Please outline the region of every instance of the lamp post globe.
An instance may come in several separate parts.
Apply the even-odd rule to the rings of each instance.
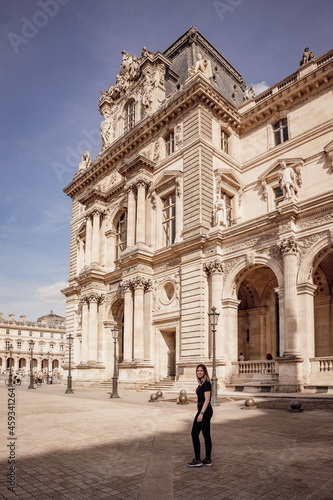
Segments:
[[[35,342],[32,340],[30,340],[29,343],[29,349],[31,354],[30,361],[30,383],[28,389],[35,389],[34,385],[33,368],[33,351]]]
[[[67,388],[65,392],[67,394],[71,394],[73,393],[72,386],[71,366],[71,351],[74,338],[72,334],[69,334],[67,337],[68,348],[69,358],[68,374],[67,379]]]
[[[118,391],[118,381],[117,360],[117,342],[119,333],[119,329],[115,324],[111,330],[112,336],[114,343],[114,372],[112,380],[112,392],[110,396],[110,398],[119,398]]]
[[[219,406],[220,405],[218,401],[217,392],[217,383],[218,379],[216,373],[216,328],[218,321],[219,315],[216,311],[215,307],[211,308],[212,313],[208,313],[210,324],[212,331],[213,362],[212,379],[211,377],[212,383],[212,399],[211,403],[213,407]]]

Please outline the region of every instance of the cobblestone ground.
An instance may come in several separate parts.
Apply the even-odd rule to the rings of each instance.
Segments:
[[[257,407],[253,410],[242,410],[245,398],[221,398],[221,406],[215,408],[212,424],[213,452],[213,466],[191,469],[185,466],[193,457],[190,435],[191,424],[195,409],[195,403],[184,406],[177,405],[172,395],[157,403],[148,403],[149,393],[123,392],[120,399],[111,399],[100,389],[77,388],[74,395],[67,395],[63,386],[45,386],[33,391],[21,386],[15,390],[15,461],[15,492],[8,491],[9,457],[10,449],[7,444],[13,442],[8,433],[8,390],[1,386],[0,427],[2,438],[0,461],[0,499],[136,499],[140,500],[221,499],[298,499],[333,500],[333,468],[332,455],[333,433],[331,399],[304,401],[303,407],[309,404],[312,410],[294,414],[287,412],[285,406],[291,400],[254,397]]]

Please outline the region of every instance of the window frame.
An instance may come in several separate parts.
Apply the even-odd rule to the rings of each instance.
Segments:
[[[127,239],[128,219],[127,221],[128,214],[127,210],[124,210],[119,216],[115,225],[115,256],[116,260],[120,258],[121,253],[127,248]],[[124,229],[121,231],[119,230],[121,222],[122,221],[124,225]],[[122,235],[126,236],[122,239],[120,239]],[[122,249],[119,248],[123,245],[124,245]],[[122,218],[124,218],[123,222]]]
[[[175,243],[176,239],[177,229],[177,221],[176,198],[176,190],[172,190],[172,191],[168,193],[161,197],[162,207],[162,246],[165,247],[170,246]],[[168,213],[166,217],[165,216],[166,210]],[[169,203],[166,205],[165,203]]]
[[[136,104],[135,100],[132,98],[127,101],[126,106],[125,127],[126,132],[131,130],[135,127],[136,123]]]
[[[171,155],[175,152],[175,137],[174,130],[170,130],[167,134],[164,139],[165,141],[166,151],[166,155],[167,157]]]
[[[273,135],[274,145],[275,147],[280,145],[288,141],[290,137],[289,128],[288,118],[286,116],[284,117],[280,117],[279,120],[272,124]],[[285,137],[285,131],[286,132],[286,136],[288,137]]]

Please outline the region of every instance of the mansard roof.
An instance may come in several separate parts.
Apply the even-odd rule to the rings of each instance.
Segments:
[[[202,58],[206,58],[211,62],[212,72],[212,78],[211,82],[216,89],[227,99],[237,107],[243,103],[244,97],[245,82],[242,76],[224,57],[195,27],[192,26],[168,48],[162,53],[172,62],[166,74],[166,95],[173,93],[179,86],[183,85],[188,77],[188,71],[191,66],[195,66],[197,54],[201,54]]]

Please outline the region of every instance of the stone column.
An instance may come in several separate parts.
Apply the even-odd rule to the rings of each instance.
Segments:
[[[181,236],[183,228],[182,226],[183,222],[183,206],[181,194],[182,194],[181,185],[181,178],[177,176],[176,181],[176,231],[175,242],[177,242],[181,241]]]
[[[106,241],[106,267],[113,269],[114,269],[115,254],[116,236],[116,232],[114,229],[110,229],[105,233]]]
[[[87,215],[86,224],[86,239],[85,260],[85,266],[89,266],[91,264],[91,260],[92,240],[92,220],[90,215]]]
[[[97,358],[98,336],[98,319],[97,310],[99,299],[100,297],[96,294],[92,294],[88,296],[89,304],[89,329],[88,352],[88,362],[97,363]]]
[[[152,293],[152,283],[149,279],[145,287],[144,304],[144,359],[149,360],[153,359],[152,352],[152,343],[151,328],[152,330],[151,322],[152,300],[153,300]]]
[[[131,362],[133,359],[133,301],[132,288],[131,284],[129,280],[124,281],[122,286],[124,290],[124,357],[123,362]]]
[[[136,243],[145,243],[145,233],[146,211],[146,182],[140,179],[137,183],[137,201],[136,234]]]
[[[297,268],[297,242],[293,236],[282,241],[279,246],[283,257],[284,273],[284,318],[285,340],[285,351],[283,352],[283,356],[292,357],[299,357],[300,355],[299,348],[297,312],[297,288],[296,284]]]
[[[96,263],[99,264],[99,260],[100,240],[100,219],[101,213],[100,211],[96,209],[93,213],[92,234],[92,255],[91,259],[92,263]]]
[[[127,190],[128,192],[128,201],[127,224],[127,247],[132,247],[135,243],[135,201],[134,186],[130,185]]]
[[[214,307],[216,308],[216,312],[219,313],[218,322],[216,329],[216,358],[220,360],[223,356],[223,343],[222,339],[224,334],[222,326],[222,307],[221,302],[222,298],[223,278],[223,263],[217,259],[208,263],[204,264],[204,269],[209,279],[209,313],[211,312],[211,308]],[[209,355],[211,355],[212,341],[210,341]]]
[[[80,300],[82,300],[82,327],[81,325],[82,331],[82,355],[81,362],[87,362],[88,358],[88,347],[89,329],[89,325],[88,318],[89,320],[88,311],[88,303],[86,299],[85,298]]]
[[[134,296],[134,360],[143,360],[144,356],[144,289],[146,285],[146,280],[141,277],[138,277],[133,280]]]

